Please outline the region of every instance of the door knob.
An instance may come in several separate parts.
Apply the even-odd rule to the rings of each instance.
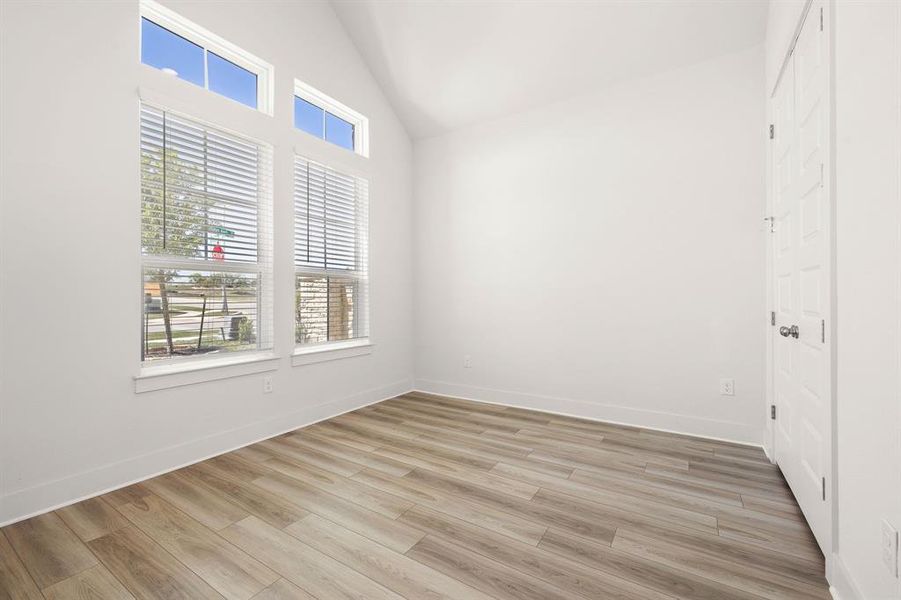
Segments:
[[[797,339],[799,336],[799,329],[797,325],[793,325],[789,327],[787,326],[781,326],[779,329],[779,333],[784,337],[793,337]]]

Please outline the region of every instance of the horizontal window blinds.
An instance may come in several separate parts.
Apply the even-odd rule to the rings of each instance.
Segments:
[[[141,160],[141,238],[143,279],[142,361],[272,348],[272,154],[271,147],[149,105],[142,105],[140,138]]]
[[[294,254],[296,276],[296,342],[300,344],[328,342],[368,337],[368,181],[296,156],[294,172],[295,239]]]
[[[366,242],[368,187],[364,179],[344,174],[314,162],[295,158],[295,266],[358,271],[364,271],[366,266]]]
[[[142,224],[142,248],[145,255],[170,256],[222,262],[256,263],[269,257],[261,255],[268,249],[260,238],[267,233],[265,225],[271,216],[271,150],[268,146],[252,142],[144,104],[141,111]]]

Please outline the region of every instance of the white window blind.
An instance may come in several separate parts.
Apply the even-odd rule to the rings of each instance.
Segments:
[[[141,108],[141,173],[143,290],[142,357],[144,361],[272,348],[271,218],[272,210],[272,152],[269,146],[145,104]]]
[[[295,316],[295,340],[297,344],[316,344],[365,338],[369,336],[368,323],[368,184],[366,180],[299,157],[295,157],[294,177],[295,233],[294,258],[296,277]]]

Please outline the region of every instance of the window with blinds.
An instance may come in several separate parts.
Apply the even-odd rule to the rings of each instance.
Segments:
[[[272,278],[271,274],[272,154],[271,147],[146,104],[141,107],[141,241],[143,274],[142,361],[152,361],[272,348]]]
[[[366,180],[299,157],[295,157],[294,176],[294,258],[296,283],[295,292],[295,340],[298,345],[323,344],[367,338],[369,334],[368,321],[368,184]]]

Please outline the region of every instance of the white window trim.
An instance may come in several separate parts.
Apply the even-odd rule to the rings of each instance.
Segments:
[[[203,118],[168,108],[163,104],[142,99],[142,102],[159,110],[239,138],[268,149],[270,161],[270,171],[267,184],[269,208],[268,219],[260,218],[258,224],[258,262],[254,263],[201,261],[171,256],[143,255],[139,249],[141,290],[143,295],[143,275],[147,265],[189,271],[219,270],[229,272],[257,273],[261,286],[269,284],[271,299],[267,317],[268,335],[272,341],[271,348],[242,350],[226,354],[197,356],[170,357],[160,362],[141,361],[138,373],[135,377],[136,393],[151,391],[277,369],[278,356],[275,352],[274,249],[274,165],[275,147],[270,143],[217,125]],[[258,290],[258,307],[262,306],[263,299]]]
[[[292,356],[292,366],[301,366],[371,354],[374,346],[370,338],[361,338],[344,342],[326,342],[311,345],[297,346]]]
[[[361,156],[351,153],[345,149],[319,138],[313,136],[302,130],[294,128],[294,130],[298,135],[310,140],[314,140],[322,144],[317,148],[311,148],[309,144],[295,143],[293,147],[294,157],[299,157],[328,167],[342,172],[347,175],[365,179],[369,182],[371,189],[373,177],[371,171],[370,164]]]
[[[272,65],[223,38],[181,16],[177,13],[153,0],[140,0],[140,15],[157,24],[185,38],[231,62],[257,75],[257,110],[271,116],[273,112],[274,98],[274,69]]]
[[[279,356],[273,352],[267,351],[232,356],[147,367],[142,367],[139,374],[134,377],[136,393],[142,393],[264,372],[278,369]]]
[[[218,129],[225,132],[250,139],[258,142],[263,141],[274,148],[274,144],[270,140],[277,139],[278,126],[275,120],[261,112],[219,94],[212,93],[190,82],[168,76],[148,65],[142,64],[141,82],[137,91],[137,96],[140,101]]]
[[[354,152],[364,157],[369,158],[369,121],[367,117],[311,86],[299,80],[295,79],[294,95],[354,125]]]
[[[366,285],[366,306],[367,336],[339,341],[326,341],[308,344],[295,344],[292,360],[292,366],[299,366],[371,353],[372,346],[371,293],[371,231],[372,223],[371,192],[367,191],[367,215],[365,232],[366,244],[366,267],[365,271],[338,269],[326,269],[294,266],[294,286],[298,275],[346,277],[350,276],[358,279]],[[338,170],[343,170],[346,175],[367,180],[367,187],[370,183],[368,175],[362,170],[346,166],[342,163],[330,163],[319,162],[322,167]],[[295,147],[295,153],[292,161],[295,166],[297,159],[314,162],[316,161],[304,155],[299,147]]]

